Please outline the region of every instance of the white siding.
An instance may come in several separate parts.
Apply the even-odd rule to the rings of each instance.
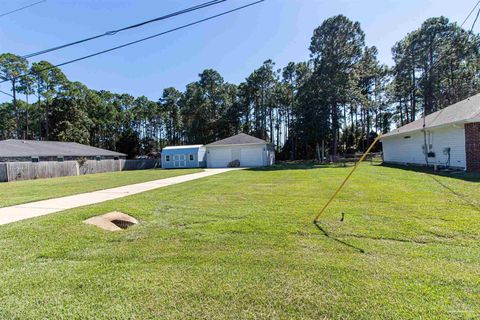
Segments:
[[[429,164],[434,164],[445,165],[447,160],[447,155],[444,154],[444,149],[448,147],[451,148],[451,153],[450,166],[462,168],[466,168],[465,137],[465,131],[463,125],[458,125],[429,130],[432,147],[431,151],[435,153],[435,158],[429,158]],[[382,139],[384,161],[388,163],[415,164],[425,165],[425,157],[423,152],[424,138],[423,132],[414,132],[412,133],[407,133],[391,137],[386,137]],[[408,136],[411,138],[406,138]]]
[[[212,168],[227,167],[229,162],[239,159],[241,167],[252,167],[270,165],[269,160],[272,156],[267,154],[267,145],[231,145],[229,146],[207,146],[207,167]]]
[[[207,147],[207,167],[210,168],[220,168],[227,167],[230,161],[231,162],[232,160],[232,152],[231,148],[225,147],[224,148],[220,147],[215,148]]]

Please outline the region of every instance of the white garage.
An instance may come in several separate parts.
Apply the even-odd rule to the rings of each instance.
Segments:
[[[275,154],[272,145],[261,139],[243,133],[221,140],[217,141],[206,146],[207,148],[207,167],[214,168],[228,167],[231,162],[237,160],[240,162],[240,167],[253,167],[268,166],[274,164],[275,158]]]

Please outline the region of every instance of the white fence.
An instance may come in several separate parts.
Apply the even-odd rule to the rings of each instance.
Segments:
[[[88,160],[82,163],[75,161],[68,161],[60,162],[48,161],[35,163],[31,162],[12,162],[0,163],[0,182],[16,181],[67,176],[75,176],[89,174],[129,170],[141,170],[161,167],[161,163],[159,159],[146,159],[144,160]]]

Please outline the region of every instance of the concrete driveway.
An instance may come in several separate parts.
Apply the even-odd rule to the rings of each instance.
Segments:
[[[229,168],[223,169],[206,169],[202,172],[173,177],[119,187],[58,198],[33,202],[25,204],[2,208],[0,208],[0,225],[6,224],[26,219],[45,215],[65,210],[112,200],[164,187],[198,179],[238,169]]]

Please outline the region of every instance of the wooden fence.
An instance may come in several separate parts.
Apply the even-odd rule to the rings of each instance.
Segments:
[[[16,181],[67,176],[74,176],[90,174],[129,170],[142,170],[162,167],[159,159],[142,159],[140,160],[88,160],[84,162],[72,161],[57,162],[49,161],[35,163],[31,162],[10,162],[0,163],[0,182]]]
[[[140,160],[120,160],[121,162],[121,169],[122,171],[129,170],[141,170],[157,168],[161,168],[161,160],[159,159],[142,159]]]
[[[7,170],[6,163],[0,163],[0,182],[4,182],[8,181],[7,176]]]

